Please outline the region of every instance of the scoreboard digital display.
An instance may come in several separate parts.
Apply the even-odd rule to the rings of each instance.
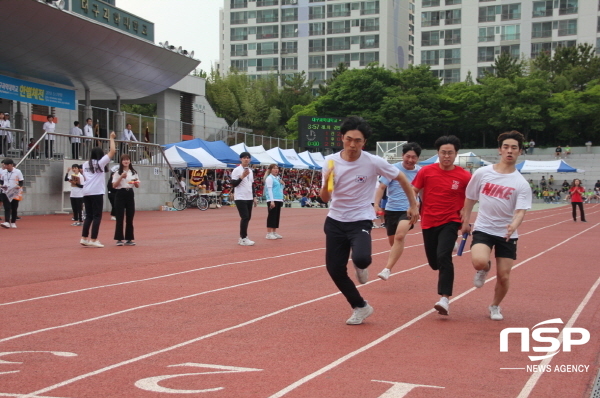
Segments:
[[[343,149],[342,139],[340,133],[341,125],[345,118],[335,117],[299,116],[299,147],[307,149],[316,149],[321,150],[325,148],[333,149],[334,151]]]

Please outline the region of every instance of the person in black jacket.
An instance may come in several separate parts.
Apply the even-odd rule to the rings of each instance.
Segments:
[[[118,166],[114,166],[111,170],[111,172],[108,179],[107,188],[107,194],[111,207],[111,220],[116,222],[115,200],[116,195],[116,191],[114,187],[113,186],[113,174],[118,171]]]

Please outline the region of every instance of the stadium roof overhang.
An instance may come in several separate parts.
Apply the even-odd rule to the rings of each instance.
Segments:
[[[4,39],[5,48],[0,59],[0,74],[51,85],[77,90],[77,99],[84,99],[86,90],[90,90],[92,100],[114,99],[118,96],[125,100],[149,96],[165,90],[179,81],[199,65],[199,61],[78,15],[34,0],[2,0],[2,22],[0,26],[0,34]]]

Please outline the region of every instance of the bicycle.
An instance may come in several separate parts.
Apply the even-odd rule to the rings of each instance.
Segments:
[[[184,210],[188,207],[197,207],[199,210],[204,211],[208,209],[209,203],[207,199],[201,196],[197,191],[193,193],[187,193],[183,194],[181,193],[177,194],[173,201],[173,206],[176,210],[180,211]]]

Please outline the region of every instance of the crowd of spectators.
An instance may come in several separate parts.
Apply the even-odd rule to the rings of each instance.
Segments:
[[[545,203],[559,203],[563,200],[567,201],[567,193],[571,185],[569,181],[565,179],[560,185],[557,185],[552,174],[547,180],[544,175],[536,184],[533,179],[529,179],[529,184],[532,190],[533,197]],[[590,203],[594,200],[596,203],[600,202],[600,179],[596,184],[593,189],[587,189],[583,195],[585,203]]]

